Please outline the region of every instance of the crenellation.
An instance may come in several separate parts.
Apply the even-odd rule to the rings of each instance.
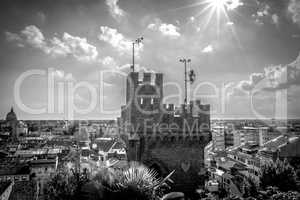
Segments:
[[[151,73],[143,73],[143,81],[144,85],[145,83],[150,84],[151,82]]]
[[[128,140],[127,158],[131,161],[140,161],[146,164],[149,163],[155,164],[158,166],[164,166],[164,169],[159,169],[163,172],[167,173],[176,168],[177,170],[174,176],[179,178],[187,174],[181,170],[181,162],[188,162],[192,165],[191,170],[196,170],[195,175],[205,167],[200,163],[203,163],[204,147],[209,141],[211,137],[209,137],[210,132],[209,129],[203,129],[203,124],[210,124],[210,109],[209,105],[202,105],[200,100],[190,101],[189,104],[181,104],[178,108],[173,104],[162,104],[163,94],[163,74],[158,73],[154,74],[148,73],[143,73],[139,75],[137,72],[131,72],[128,77],[134,79],[127,82],[127,87],[131,86],[131,90],[127,89],[127,107],[122,107],[121,117],[120,121],[124,124],[129,124],[128,128],[120,132],[132,136]],[[189,183],[195,183],[190,185],[191,188],[197,185],[193,179],[188,179]],[[204,180],[199,176],[197,184]],[[139,77],[143,77],[142,81],[138,81]],[[133,101],[128,101],[128,99],[133,99]],[[131,82],[135,85],[128,84]],[[199,161],[199,165],[195,164]],[[138,101],[138,104],[133,103]]]

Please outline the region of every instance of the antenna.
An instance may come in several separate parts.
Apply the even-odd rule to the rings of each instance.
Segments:
[[[134,42],[133,40],[132,47],[132,64],[131,69],[132,67],[132,72],[136,71],[135,70],[135,47],[136,43],[138,46],[142,41],[144,38],[142,37],[137,38]]]
[[[194,70],[189,71],[189,74],[188,74],[187,69],[187,63],[190,63],[191,61],[191,59],[188,59],[185,58],[178,60],[183,63],[184,63],[184,72],[185,80],[184,78],[185,84],[185,93],[184,104],[187,105],[187,82],[193,83],[195,79],[195,75]],[[187,76],[188,75],[189,75],[189,81]]]

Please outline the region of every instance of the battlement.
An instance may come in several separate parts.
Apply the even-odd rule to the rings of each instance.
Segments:
[[[201,100],[191,101],[187,104],[182,104],[177,107],[173,104],[162,104],[163,96],[163,74],[159,73],[146,73],[130,72],[127,79],[126,102],[127,105],[122,107],[121,116],[119,122],[120,132],[127,145],[127,152],[128,160],[133,161],[140,161],[151,168],[155,168],[159,174],[168,174],[171,170],[175,170],[174,178],[178,184],[178,188],[182,188],[188,184],[193,192],[199,185],[199,180],[202,181],[202,177],[196,177],[197,174],[204,169],[204,147],[208,144],[211,139],[210,128],[210,105],[201,104]],[[190,166],[188,170],[185,165]]]
[[[127,105],[122,107],[121,116],[123,123],[128,124],[138,130],[138,132],[143,132],[145,127],[151,127],[158,126],[162,124],[168,126],[175,125],[179,127],[178,132],[182,131],[186,123],[192,126],[196,124],[203,129],[204,125],[208,130],[210,127],[210,105],[201,104],[201,100],[190,101],[188,105],[184,104],[177,106],[173,104],[163,104],[163,75],[160,73],[144,73],[132,72],[128,74],[126,101]],[[133,131],[124,130],[124,132],[131,132]],[[148,125],[145,125],[146,121]]]
[[[186,105],[185,104],[181,104],[180,107],[177,107],[173,110],[175,111],[175,115],[181,115],[194,116],[194,117],[199,115],[202,114],[209,114],[210,112],[210,105],[206,104],[201,104],[200,100],[195,100],[197,101],[190,101],[190,103]]]
[[[149,85],[158,86],[162,86],[163,84],[163,74],[161,73],[150,73],[136,72],[132,72],[128,74],[128,79],[130,79],[134,85],[145,85],[145,84]]]
[[[175,109],[174,104],[163,104],[163,110],[168,112],[172,112],[176,110]]]
[[[160,103],[161,100],[163,95],[162,93],[163,91],[163,74],[159,73],[148,73],[130,72],[127,78],[126,100],[127,104],[129,101],[136,100],[140,103],[140,105],[144,104],[144,102],[146,102],[150,101],[151,104],[155,104]]]
[[[180,107],[177,107],[173,104],[163,104],[163,111],[170,112],[174,112],[178,115],[179,114],[191,114],[195,115],[197,114],[204,113],[208,114],[210,111],[210,105],[206,104],[201,104],[200,100],[195,100],[197,101],[190,101],[190,103],[186,105],[185,104],[181,104]]]

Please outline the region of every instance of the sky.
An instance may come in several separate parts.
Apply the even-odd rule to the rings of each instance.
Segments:
[[[19,119],[114,119],[120,115],[120,108],[125,102],[125,85],[126,75],[130,70],[132,55],[132,41],[143,36],[142,43],[136,45],[136,70],[142,72],[163,73],[165,85],[164,92],[166,103],[180,104],[183,100],[184,78],[184,68],[179,59],[191,59],[187,70],[194,70],[196,77],[194,84],[189,84],[190,100],[200,98],[203,103],[211,104],[213,118],[300,118],[300,107],[298,101],[300,93],[300,0],[143,0],[2,0],[0,11],[0,82],[1,88],[0,118],[4,119],[12,105]]]

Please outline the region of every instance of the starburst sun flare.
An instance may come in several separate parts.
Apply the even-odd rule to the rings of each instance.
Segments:
[[[205,5],[196,16],[196,17],[200,16],[204,16],[204,29],[206,28],[213,18],[215,18],[217,25],[217,33],[219,33],[219,32],[221,21],[227,23],[231,21],[229,17],[228,12],[234,10],[240,6],[245,5],[240,1],[242,0],[200,0],[199,4],[197,5]]]
[[[209,4],[209,6],[215,9],[220,9],[222,10],[226,8],[226,9],[231,10],[232,10],[244,4],[238,0],[205,0],[205,3]]]

